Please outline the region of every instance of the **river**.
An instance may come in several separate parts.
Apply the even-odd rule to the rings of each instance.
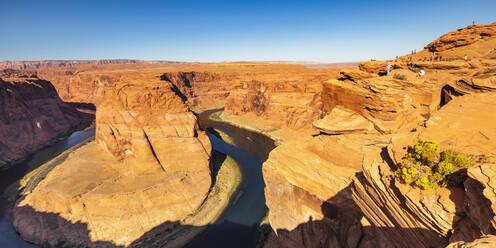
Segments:
[[[88,129],[73,132],[70,136],[45,148],[30,156],[24,161],[11,167],[7,170],[0,173],[0,194],[2,194],[8,186],[20,179],[30,171],[47,162],[68,149],[94,136],[95,132],[95,128],[86,128]],[[11,211],[12,205],[2,197],[0,197],[0,247],[17,248],[31,248],[35,246],[24,241],[15,231],[12,225],[12,220]]]
[[[266,160],[269,151],[275,147],[274,142],[270,139],[263,135],[240,128],[218,121],[213,120],[208,117],[215,111],[211,111],[203,113],[199,117],[199,121],[201,129],[214,128],[228,134],[232,140],[232,144],[226,143],[215,135],[208,134],[213,148],[229,156],[235,160],[241,170],[242,180],[237,190],[233,195],[229,205],[219,219],[202,234],[193,240],[188,247],[255,247],[258,239],[258,228],[259,224],[266,214],[268,209],[265,204],[264,185],[262,173],[262,163]]]
[[[274,142],[266,136],[227,124],[219,121],[212,120],[208,117],[216,111],[208,111],[199,116],[200,126],[204,129],[216,129],[228,134],[232,139],[232,144],[227,143],[215,135],[209,134],[213,149],[223,153],[234,159],[240,168],[242,179],[228,206],[219,219],[204,232],[194,239],[188,246],[193,248],[200,247],[255,247],[258,237],[258,225],[267,213],[267,208],[265,204],[264,188],[265,186],[262,174],[262,163],[266,160],[269,151],[275,147]],[[92,128],[75,132],[67,138],[41,150],[28,158],[25,162],[15,165],[8,170],[0,173],[0,187],[1,193],[11,184],[20,179],[30,171],[48,161],[64,151],[94,136],[95,129]],[[12,205],[4,199],[0,199],[0,247],[19,248],[31,248],[35,246],[24,241],[15,231],[12,225],[11,209]]]

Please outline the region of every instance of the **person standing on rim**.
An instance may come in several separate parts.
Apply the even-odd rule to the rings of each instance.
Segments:
[[[386,73],[387,77],[390,73],[391,66],[390,62],[388,62],[387,69],[387,75]]]

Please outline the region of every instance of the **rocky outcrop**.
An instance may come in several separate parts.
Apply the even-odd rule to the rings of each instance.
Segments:
[[[447,238],[454,226],[464,215],[460,208],[463,204],[463,189],[444,189],[425,191],[418,189],[412,189],[411,186],[405,185],[393,180],[394,176],[386,161],[378,156],[375,158],[366,156],[363,162],[363,174],[357,175],[352,186],[354,199],[371,225],[370,231],[375,238],[371,243],[377,247],[439,247],[447,244]]]
[[[495,194],[492,184],[494,161],[476,161],[468,171],[468,178],[463,186],[428,190],[421,190],[399,182],[394,172],[398,164],[415,138],[430,139],[438,141],[443,149],[454,149],[474,158],[483,154],[492,157],[496,149],[495,138],[496,110],[491,102],[495,102],[493,61],[487,59],[487,52],[495,48],[493,36],[485,36],[469,44],[436,52],[436,56],[441,56],[432,61],[427,58],[435,53],[424,51],[392,61],[390,74],[386,75],[387,61],[373,61],[360,63],[357,70],[344,70],[338,79],[324,81],[321,96],[323,118],[314,120],[312,125],[322,132],[319,138],[338,140],[324,154],[333,158],[325,160],[323,156],[317,157],[308,150],[318,153],[319,148],[308,148],[317,143],[316,137],[288,139],[281,145],[272,151],[264,165],[267,204],[269,208],[269,222],[275,233],[267,242],[268,247],[443,247],[450,243],[458,245],[483,244],[485,238],[477,239],[484,234],[494,234],[495,213],[493,209]],[[347,170],[329,168],[341,162],[343,158],[354,158],[352,167],[357,169],[347,177],[343,175]],[[353,144],[351,137],[359,137],[360,149],[344,150]],[[330,203],[334,210],[333,214],[327,214],[325,204],[337,200],[347,204]],[[342,176],[340,183],[324,177],[329,169],[332,176]],[[467,61],[463,61],[463,49],[473,49]],[[420,78],[415,74],[421,69],[426,71],[426,76]],[[348,230],[355,230],[343,238]],[[331,154],[340,154],[337,159]],[[326,145],[319,144],[320,149]]]
[[[376,235],[383,236],[382,240],[388,240],[392,247],[406,247],[410,245],[417,247],[429,247],[433,244],[439,246],[448,241],[455,241],[459,239],[470,241],[476,238],[482,233],[487,233],[489,216],[483,216],[481,212],[489,211],[483,205],[476,203],[470,204],[470,200],[481,201],[480,197],[470,195],[480,194],[481,187],[473,189],[466,184],[467,197],[469,204],[466,210],[464,204],[465,194],[463,189],[455,188],[432,190],[413,189],[392,179],[393,175],[391,168],[402,159],[405,153],[404,147],[415,138],[432,139],[437,141],[445,148],[456,147],[457,151],[467,154],[486,154],[496,148],[496,143],[489,138],[496,134],[495,121],[486,116],[496,114],[496,109],[490,105],[496,98],[495,94],[482,94],[459,97],[431,117],[424,128],[420,128],[414,133],[394,136],[389,149],[389,164],[378,156],[374,158],[365,157],[363,163],[363,176],[358,176],[354,180],[353,189],[355,202],[360,206],[364,215],[374,227],[381,227]],[[476,175],[472,171],[479,167],[469,168],[469,175]],[[482,114],[481,109],[487,111]],[[481,226],[480,230],[475,226]],[[484,224],[480,223],[484,219]]]
[[[363,234],[360,222],[362,215],[359,208],[353,201],[350,185],[356,173],[360,171],[361,162],[365,146],[378,148],[388,140],[377,135],[373,137],[358,134],[327,136],[297,139],[285,142],[272,151],[263,166],[263,173],[266,184],[265,193],[267,205],[269,209],[269,221],[272,228],[277,233],[277,237],[269,240],[267,247],[357,247],[361,241]]]
[[[347,109],[350,114],[356,113],[356,122],[360,122],[362,127],[360,129],[370,130],[368,121],[374,126],[374,129],[382,133],[395,133],[401,131],[407,131],[411,130],[426,120],[429,116],[439,105],[441,86],[432,83],[425,79],[415,78],[412,72],[403,71],[404,78],[384,77],[376,77],[368,79],[350,79],[332,80],[324,82],[322,96],[323,107],[326,112],[332,112],[337,107]],[[362,120],[362,117],[367,120]]]
[[[362,116],[354,112],[342,108],[337,106],[328,114],[322,119],[313,122],[313,126],[319,130],[324,133],[331,134],[361,133],[371,133],[375,131],[373,124]]]
[[[199,207],[208,193],[211,182],[209,159],[211,148],[207,136],[197,128],[195,116],[189,112],[179,96],[171,89],[171,85],[160,82],[158,78],[154,81],[143,84],[120,84],[113,88],[106,88],[104,100],[97,105],[96,140],[76,150],[60,165],[56,167],[30,192],[17,201],[14,211],[14,225],[16,229],[25,240],[41,245],[60,246],[127,246],[145,237],[148,232],[161,230],[165,232],[179,225],[180,221]]]
[[[483,42],[496,36],[496,23],[488,25],[473,25],[445,34],[438,39],[428,44],[425,48],[431,52],[440,52],[463,46],[473,45],[474,43],[478,43]]]
[[[82,122],[86,118],[92,117],[79,112],[74,108],[61,101],[54,87],[50,82],[37,78],[36,75],[26,74],[22,72],[13,70],[4,70],[0,72],[0,169],[3,169],[17,161],[53,142],[62,136],[68,134]]]

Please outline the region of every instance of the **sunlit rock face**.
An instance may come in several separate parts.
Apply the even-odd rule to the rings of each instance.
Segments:
[[[169,84],[148,82],[139,85],[123,84],[110,89],[106,89],[105,100],[97,104],[96,141],[83,146],[74,152],[64,161],[47,175],[33,190],[17,201],[14,211],[14,226],[24,239],[37,244],[81,246],[130,245],[139,240],[154,228],[159,227],[164,231],[179,225],[179,221],[199,207],[208,192],[211,182],[209,163],[211,147],[207,136],[197,128],[196,117],[189,112],[180,98],[171,89]]]
[[[493,178],[495,164],[491,162],[475,163],[468,170],[468,177],[463,187],[456,187],[422,190],[399,182],[393,171],[405,153],[405,148],[416,138],[437,140],[443,148],[456,147],[457,151],[470,155],[489,154],[496,149],[496,128],[495,124],[496,109],[493,103],[496,99],[496,93],[460,96],[433,114],[430,120],[413,132],[401,133],[390,135],[368,134],[348,134],[302,138],[287,141],[272,151],[263,168],[270,225],[278,235],[270,239],[266,247],[300,247],[305,244],[311,247],[324,247],[328,245],[336,247],[442,247],[451,242],[468,243],[483,234],[494,234],[495,198]]]
[[[266,247],[443,247],[451,243],[449,247],[496,247],[493,237],[480,235],[495,234],[495,221],[494,162],[475,163],[467,170],[468,178],[462,187],[433,190],[423,190],[403,184],[396,178],[394,170],[415,138],[437,140],[445,150],[451,148],[468,155],[495,154],[496,110],[491,102],[495,101],[496,73],[494,24],[482,26],[477,25],[448,34],[427,46],[426,50],[391,61],[373,61],[360,63],[357,69],[342,71],[338,80],[325,80],[321,91],[323,116],[312,123],[322,134],[313,138],[300,136],[289,139],[272,151],[264,165],[264,177],[266,184],[266,198],[269,209],[269,222],[275,234],[270,237]],[[385,75],[388,62],[392,65],[390,75]],[[416,76],[420,70],[425,70],[426,76]],[[358,141],[353,141],[352,136],[359,137]],[[362,144],[354,148],[353,143]]]
[[[11,70],[2,70],[0,73],[0,169],[21,159],[56,140],[58,138],[69,133],[83,120],[84,115],[60,100],[55,89],[51,83],[47,81],[38,79],[35,75],[29,75],[19,71]]]
[[[266,247],[358,247],[364,234],[361,223],[363,215],[353,200],[351,186],[356,173],[361,170],[361,164],[366,148],[380,151],[380,147],[387,143],[387,139],[378,135],[348,134],[349,135],[324,136],[300,138],[285,142],[273,150],[264,164],[263,173],[266,184],[265,192],[266,198],[266,203],[269,208],[269,221],[277,236],[269,239]]]

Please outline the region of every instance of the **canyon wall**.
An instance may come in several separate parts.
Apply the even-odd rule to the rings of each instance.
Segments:
[[[55,168],[30,192],[24,192],[23,197],[17,201],[14,211],[14,225],[16,229],[25,240],[41,245],[58,246],[129,246],[146,240],[155,232],[168,233],[180,226],[180,222],[199,207],[205,198],[211,185],[211,178],[209,161],[211,149],[208,137],[197,127],[196,118],[186,107],[179,96],[172,90],[170,84],[162,82],[158,79],[137,84],[125,83],[106,88],[102,101],[98,102],[96,116],[96,141],[87,144],[73,152],[68,158]]]
[[[494,205],[495,197],[492,182],[494,159],[483,163],[475,162],[468,170],[468,176],[463,186],[428,190],[423,190],[400,183],[394,173],[407,147],[417,138],[438,140],[445,149],[454,148],[470,156],[481,154],[495,155],[496,109],[490,104],[496,98],[496,60],[488,55],[496,48],[493,25],[474,26],[440,38],[439,42],[431,44],[445,44],[446,37],[455,40],[467,40],[467,35],[475,37],[470,42],[448,47],[442,51],[443,60],[430,61],[430,56],[440,56],[437,51],[429,51],[432,45],[426,46],[427,50],[392,61],[379,61],[361,62],[358,69],[342,70],[337,80],[326,80],[323,84],[321,96],[323,118],[314,120],[312,125],[322,133],[318,136],[308,137],[300,136],[287,139],[271,153],[264,165],[265,194],[269,211],[268,219],[274,232],[268,239],[265,247],[443,247],[452,242],[451,247],[484,247],[485,242],[491,242],[491,238],[478,237],[494,234]],[[462,54],[470,49],[478,52],[470,54],[470,60],[465,61]],[[416,75],[422,68],[427,76],[421,77]],[[386,75],[387,63],[392,64],[390,74]]]
[[[13,70],[2,70],[0,73],[0,170],[51,143],[56,141],[60,137],[68,134],[84,121],[92,116],[79,112],[74,108],[63,102],[59,97],[53,85],[49,82],[38,78],[34,75],[26,74],[22,72]]]

